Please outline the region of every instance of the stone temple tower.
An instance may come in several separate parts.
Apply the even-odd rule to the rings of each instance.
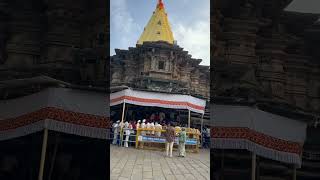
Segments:
[[[209,85],[210,79],[209,66],[204,66],[200,65],[202,60],[193,58],[187,51],[177,45],[169,22],[169,18],[162,0],[159,0],[153,13],[149,21],[145,27],[135,47],[131,47],[127,50],[116,49],[116,55],[112,56],[110,65],[111,67],[111,86],[116,86],[125,85],[133,88],[176,93],[184,93],[205,98],[209,98]]]

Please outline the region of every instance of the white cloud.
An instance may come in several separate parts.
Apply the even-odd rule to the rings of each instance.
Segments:
[[[181,18],[181,16],[177,16],[175,12],[169,13],[169,19],[174,36],[175,40],[177,40],[179,46],[183,48],[191,54],[193,58],[202,59],[202,65],[210,65],[210,12],[209,7],[210,1],[204,0],[199,7],[195,8],[189,13],[195,15],[189,21]],[[143,30],[144,24],[139,25],[135,19],[132,16],[130,9],[128,6],[128,0],[111,0],[111,27],[110,31],[111,35],[111,43],[116,44],[116,47],[111,46],[110,49],[111,54],[114,54],[114,48],[126,49],[130,46],[134,46],[139,37],[140,34]],[[190,0],[182,0],[181,4],[186,4],[194,1]],[[147,13],[146,16],[150,16]]]
[[[110,23],[111,29],[110,28],[111,38],[111,42],[116,41],[118,41],[117,46],[120,46],[116,48],[128,48],[128,42],[132,42],[136,41],[137,37],[136,36],[136,32],[140,32],[141,31],[141,27],[134,20],[129,12],[126,0],[112,0],[111,3],[111,25]],[[114,54],[114,49],[110,49],[111,54]],[[117,36],[113,36],[113,34],[117,34]],[[112,32],[115,31],[117,32]]]
[[[203,21],[199,21],[194,24],[192,24],[189,26],[185,24],[177,23],[173,23],[172,25],[175,40],[177,40],[179,46],[183,48],[188,51],[192,56],[194,58],[202,59],[202,60],[201,64],[206,65],[210,65],[210,22]]]

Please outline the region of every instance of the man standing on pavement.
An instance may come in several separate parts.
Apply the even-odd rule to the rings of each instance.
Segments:
[[[175,135],[175,131],[174,127],[171,126],[169,122],[168,124],[165,135],[166,141],[166,155],[169,156],[169,150],[170,152],[170,157],[172,157],[173,143],[174,145]]]
[[[119,127],[120,120],[116,121],[118,122],[113,123],[113,127],[112,125],[113,129],[113,133],[114,135],[113,140],[113,144],[116,145],[118,141]]]
[[[183,127],[181,132],[179,134],[179,156],[181,157],[185,157],[185,144],[187,135],[186,134],[185,128]]]

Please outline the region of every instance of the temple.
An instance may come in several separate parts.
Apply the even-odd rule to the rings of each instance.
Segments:
[[[320,163],[319,129],[318,125],[320,110],[320,68],[319,59],[320,27],[318,22],[319,14],[302,13],[286,11],[284,10],[292,0],[268,1],[255,0],[247,1],[215,0],[211,21],[213,28],[211,34],[212,42],[211,63],[212,71],[211,82],[212,86],[211,101],[215,103],[213,110],[214,124],[219,115],[224,116],[224,121],[231,122],[231,117],[235,119],[234,126],[225,128],[219,127],[213,130],[213,145],[215,149],[212,153],[213,160],[211,166],[213,179],[259,179],[264,180],[297,179],[301,180],[320,179],[320,174],[318,170]],[[241,118],[234,115],[241,112],[242,117],[250,117],[252,121],[245,126],[250,128],[240,128]],[[234,141],[229,137],[241,136],[245,140],[236,145]],[[225,114],[221,112],[227,106],[229,113]],[[233,128],[232,132],[225,132]],[[290,136],[294,134],[298,136],[294,137]],[[287,141],[281,143],[282,139]]]
[[[111,73],[111,87],[123,86],[124,85],[132,88],[158,92],[174,93],[183,94],[187,94],[206,99],[209,99],[209,77],[210,71],[208,66],[200,65],[202,60],[193,58],[189,53],[175,43],[172,32],[165,9],[165,4],[161,1],[159,1],[153,14],[136,45],[136,47],[131,47],[127,50],[119,49],[115,49],[116,54],[111,57],[110,69]],[[209,113],[205,117],[209,120]]]

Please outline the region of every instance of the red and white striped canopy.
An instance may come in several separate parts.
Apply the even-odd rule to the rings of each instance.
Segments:
[[[303,121],[289,118],[263,111],[257,108],[244,106],[211,104],[211,109],[210,110],[213,126],[211,132],[211,146],[215,149],[245,149],[255,153],[260,156],[285,163],[294,164],[301,168],[301,158],[303,150],[303,146],[306,136],[307,123]]]
[[[162,93],[142,91],[134,90],[130,89],[126,89],[115,93],[110,94],[110,106],[121,104],[125,102],[126,103],[138,105],[143,106],[152,106],[165,108],[178,109],[187,109],[194,112],[201,113],[203,114],[205,109],[206,103],[206,101],[198,98],[193,97],[189,95],[173,94]]]
[[[42,91],[26,96],[8,100],[0,100],[0,141],[14,138],[30,134],[41,131],[45,128],[49,130],[93,138],[106,139],[108,136],[108,129],[110,126],[108,105],[105,101],[107,94],[105,93],[74,89],[64,88],[49,88]]]

